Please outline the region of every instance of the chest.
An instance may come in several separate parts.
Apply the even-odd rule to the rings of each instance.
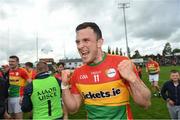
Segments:
[[[175,86],[172,84],[171,83],[168,87],[169,94],[170,93],[172,93],[175,94],[173,93],[180,94],[180,85],[176,86]]]
[[[148,63],[147,66],[149,68],[155,68],[157,66],[153,63]]]
[[[121,75],[119,73],[117,69],[117,66],[115,65],[105,65],[107,66],[97,67],[87,67],[86,69],[82,69],[77,75],[76,79],[78,83],[83,84],[90,84],[105,83],[115,81],[121,79]]]

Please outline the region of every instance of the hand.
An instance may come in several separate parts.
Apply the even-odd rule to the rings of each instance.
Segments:
[[[169,99],[168,102],[168,103],[170,106],[174,106],[174,101],[173,101]]]
[[[130,82],[134,82],[137,78],[137,77],[133,69],[133,65],[134,66],[131,60],[124,60],[118,64],[118,68],[119,72],[123,78]]]
[[[22,95],[19,100],[19,104],[22,105],[23,97]]]
[[[8,120],[12,119],[11,116],[6,112],[8,111],[5,111],[4,116],[5,119],[7,120],[10,119]]]
[[[69,84],[69,82],[71,75],[71,71],[69,70],[62,70],[62,74],[61,72],[62,76],[62,83],[65,84]]]

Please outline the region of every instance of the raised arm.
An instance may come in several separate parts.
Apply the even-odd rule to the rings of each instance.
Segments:
[[[81,95],[79,94],[72,94],[69,88],[70,84],[69,86],[70,71],[68,70],[63,70],[62,73],[62,85],[61,83],[62,95],[63,101],[65,105],[70,113],[74,113],[78,111],[81,105],[82,99]]]
[[[136,74],[134,70],[134,64],[129,60],[123,60],[123,61],[119,63],[118,68],[119,71],[122,77],[129,82],[130,87],[129,90],[135,102],[139,105],[146,108],[150,106],[151,104],[151,100],[150,102],[151,96],[151,95],[150,91],[143,82]]]

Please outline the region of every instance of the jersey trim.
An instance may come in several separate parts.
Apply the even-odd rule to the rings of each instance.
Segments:
[[[105,60],[106,56],[107,56],[105,52],[104,53],[104,54],[102,58],[102,60],[97,63],[92,63],[88,65],[90,66],[95,66],[100,64]]]

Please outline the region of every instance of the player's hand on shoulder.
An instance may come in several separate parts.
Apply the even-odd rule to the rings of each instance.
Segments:
[[[118,65],[118,69],[120,73],[121,76],[125,79],[130,82],[134,82],[137,78],[137,77],[133,69],[134,67],[134,65],[131,60],[125,60],[121,61]]]

